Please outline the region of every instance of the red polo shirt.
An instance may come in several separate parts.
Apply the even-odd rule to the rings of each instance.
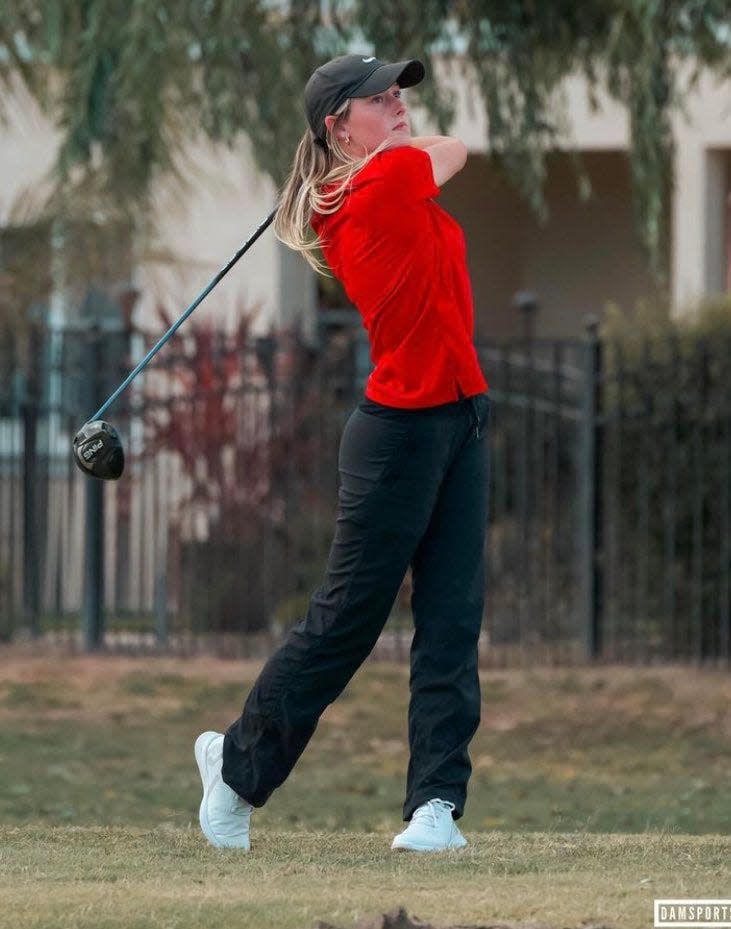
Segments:
[[[425,151],[406,145],[379,153],[358,173],[341,207],[331,215],[315,214],[311,224],[321,240],[324,257],[360,313],[370,341],[373,370],[366,385],[365,396],[384,405],[407,408],[434,406],[477,394],[487,389],[473,342],[473,308],[471,287],[467,270],[465,240],[460,225],[432,200],[441,192],[434,181],[430,157]]]

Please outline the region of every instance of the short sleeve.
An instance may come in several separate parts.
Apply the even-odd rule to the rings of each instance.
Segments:
[[[385,150],[380,156],[381,180],[394,197],[403,201],[412,202],[429,199],[438,195],[441,192],[434,179],[431,159],[427,152],[409,145]]]

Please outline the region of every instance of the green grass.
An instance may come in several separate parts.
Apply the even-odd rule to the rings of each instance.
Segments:
[[[464,824],[470,830],[632,832],[664,830],[694,834],[731,832],[731,685],[726,674],[685,669],[604,669],[579,671],[490,672],[483,675],[483,721],[471,747],[474,769]],[[223,729],[235,718],[259,667],[255,662],[58,658],[6,662],[0,677],[0,748],[4,789],[0,794],[0,822],[89,825],[186,826],[196,820],[199,784],[191,746],[198,732],[208,728]],[[287,783],[277,792],[261,817],[269,828],[392,831],[399,823],[407,761],[408,672],[406,667],[368,663],[324,716],[311,744]]]
[[[653,896],[728,896],[731,819],[731,683],[724,673],[681,668],[650,669],[620,668],[487,672],[483,676],[483,720],[472,746],[474,772],[462,825],[471,845],[464,853],[428,858],[391,854],[389,840],[400,827],[407,753],[408,668],[368,662],[324,717],[309,747],[287,783],[254,815],[252,855],[208,849],[196,825],[200,788],[191,746],[200,730],[225,728],[237,714],[260,664],[197,660],[17,656],[8,652],[0,668],[0,927],[201,926],[312,927],[318,918],[347,928],[359,917],[400,906],[434,924],[512,921],[571,927],[587,922],[650,927]]]
[[[412,915],[434,924],[536,923],[556,927],[603,925],[642,929],[652,925],[653,897],[716,896],[728,885],[730,841],[721,838],[659,835],[629,836],[492,833],[477,835],[465,851],[424,857],[390,853],[382,835],[362,833],[280,833],[264,829],[255,837],[250,855],[207,848],[194,829],[57,828],[0,829],[0,927],[11,929],[94,929],[166,927],[220,929],[311,929],[319,920],[349,928],[356,920],[403,906]]]

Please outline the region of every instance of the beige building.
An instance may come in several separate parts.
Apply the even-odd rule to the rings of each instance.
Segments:
[[[546,193],[551,219],[542,226],[512,189],[496,175],[486,156],[486,127],[478,105],[470,106],[470,89],[462,84],[455,133],[466,141],[471,154],[465,170],[445,186],[439,201],[464,225],[475,294],[477,333],[481,339],[520,333],[523,324],[512,304],[516,291],[533,291],[540,302],[535,331],[542,335],[571,336],[582,334],[584,315],[600,312],[610,299],[628,308],[654,288],[635,229],[627,163],[628,117],[621,107],[604,98],[598,112],[591,112],[581,80],[566,83],[573,143],[582,153],[594,192],[590,201],[581,202],[572,170],[559,152],[550,157]],[[183,310],[269,212],[276,196],[271,182],[255,171],[246,140],[235,153],[200,141],[189,151],[192,170],[186,196],[164,184],[157,190],[156,243],[128,268],[120,259],[119,290],[132,285],[140,295],[134,310],[137,323],[156,333],[163,329],[155,308],[162,303],[174,318]],[[674,117],[677,145],[670,284],[676,312],[685,312],[696,298],[729,290],[729,193],[731,180],[731,98],[726,87],[705,74],[688,103],[686,114]],[[186,487],[177,459],[145,466],[128,481],[106,486],[106,605],[152,611],[165,606],[164,577],[153,574],[154,565],[165,565],[172,531],[170,499]],[[232,321],[243,308],[259,308],[255,331],[262,333],[297,322],[312,335],[317,328],[318,286],[307,265],[267,233],[197,311],[197,316]],[[38,569],[42,602],[77,611],[83,589],[84,481],[77,472],[65,477],[71,436],[57,417],[50,416],[43,442],[59,464],[59,477],[50,482],[44,509],[44,534],[49,552]],[[9,103],[7,124],[0,126],[0,246],[3,228],[30,223],[48,185],[43,181],[54,163],[59,136],[20,90]],[[0,556],[13,545],[13,527],[22,525],[24,503],[10,465],[0,484]],[[63,284],[63,268],[53,268],[57,287],[50,304],[50,329],[61,328],[78,310]],[[12,463],[22,445],[22,423],[12,416],[0,422],[0,454]],[[205,514],[191,512],[179,529],[178,539],[206,538]],[[127,526],[132,544],[124,573],[117,573],[123,534],[118,525]],[[23,579],[18,560],[12,582],[14,602],[21,603]],[[132,453],[140,439],[136,425],[124,439]],[[425,134],[433,128],[416,112],[414,129]],[[63,385],[50,383],[51,401]],[[133,353],[140,358],[144,349],[137,343]],[[155,523],[155,515],[162,507],[166,515]]]
[[[575,174],[566,157],[557,152],[549,158],[546,194],[550,219],[542,225],[512,188],[500,179],[488,161],[484,116],[466,84],[459,85],[459,104],[454,133],[466,141],[471,154],[466,169],[445,187],[439,202],[459,219],[465,229],[475,296],[478,337],[518,334],[523,326],[512,300],[517,291],[532,291],[538,296],[537,334],[564,336],[580,334],[584,315],[600,312],[609,300],[631,309],[637,298],[653,292],[653,282],[636,232],[627,163],[628,119],[624,109],[604,96],[597,111],[592,111],[582,79],[566,82],[571,130],[565,144],[580,150],[594,192],[588,201],[581,201]],[[271,182],[255,171],[246,139],[237,151],[215,148],[202,141],[190,147],[190,186],[186,195],[163,185],[157,190],[157,253],[167,252],[176,259],[161,261],[151,252],[133,268],[133,282],[141,295],[135,311],[138,321],[154,329],[161,326],[153,311],[160,302],[174,315],[183,310],[270,210],[276,193]],[[731,189],[731,97],[727,84],[705,73],[688,101],[685,113],[673,117],[677,148],[670,263],[670,288],[676,312],[685,312],[700,297],[729,289],[729,193]],[[316,281],[303,261],[285,250],[269,232],[198,311],[231,320],[243,307],[259,309],[255,329],[261,332],[297,321],[312,334],[318,300]],[[53,163],[58,135],[21,91],[12,101],[0,141],[0,227],[28,218]],[[430,132],[429,122],[416,112],[414,121],[417,132]],[[58,322],[65,314],[63,293],[53,303]]]
[[[654,287],[637,233],[632,204],[628,158],[629,119],[626,110],[604,95],[596,112],[591,110],[584,80],[574,79],[564,85],[571,128],[567,143],[580,151],[594,193],[586,203],[578,195],[576,175],[567,158],[557,152],[549,158],[546,193],[550,219],[542,225],[511,188],[498,178],[484,156],[486,129],[483,119],[470,116],[465,87],[455,133],[465,140],[472,154],[466,170],[445,188],[441,202],[463,222],[468,243],[480,336],[516,334],[522,330],[511,300],[516,291],[534,291],[542,307],[537,318],[537,334],[565,336],[580,334],[584,315],[600,312],[609,300],[631,310],[638,298],[652,294]],[[729,290],[729,195],[731,191],[731,94],[727,83],[705,73],[688,101],[685,114],[676,114],[673,121],[676,142],[675,191],[673,199],[669,286],[675,313],[687,312],[701,297]]]

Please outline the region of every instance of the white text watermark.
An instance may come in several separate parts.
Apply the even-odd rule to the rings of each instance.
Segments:
[[[665,927],[713,927],[717,929],[721,927],[731,927],[731,898],[729,899],[654,899],[654,926],[658,929]]]

